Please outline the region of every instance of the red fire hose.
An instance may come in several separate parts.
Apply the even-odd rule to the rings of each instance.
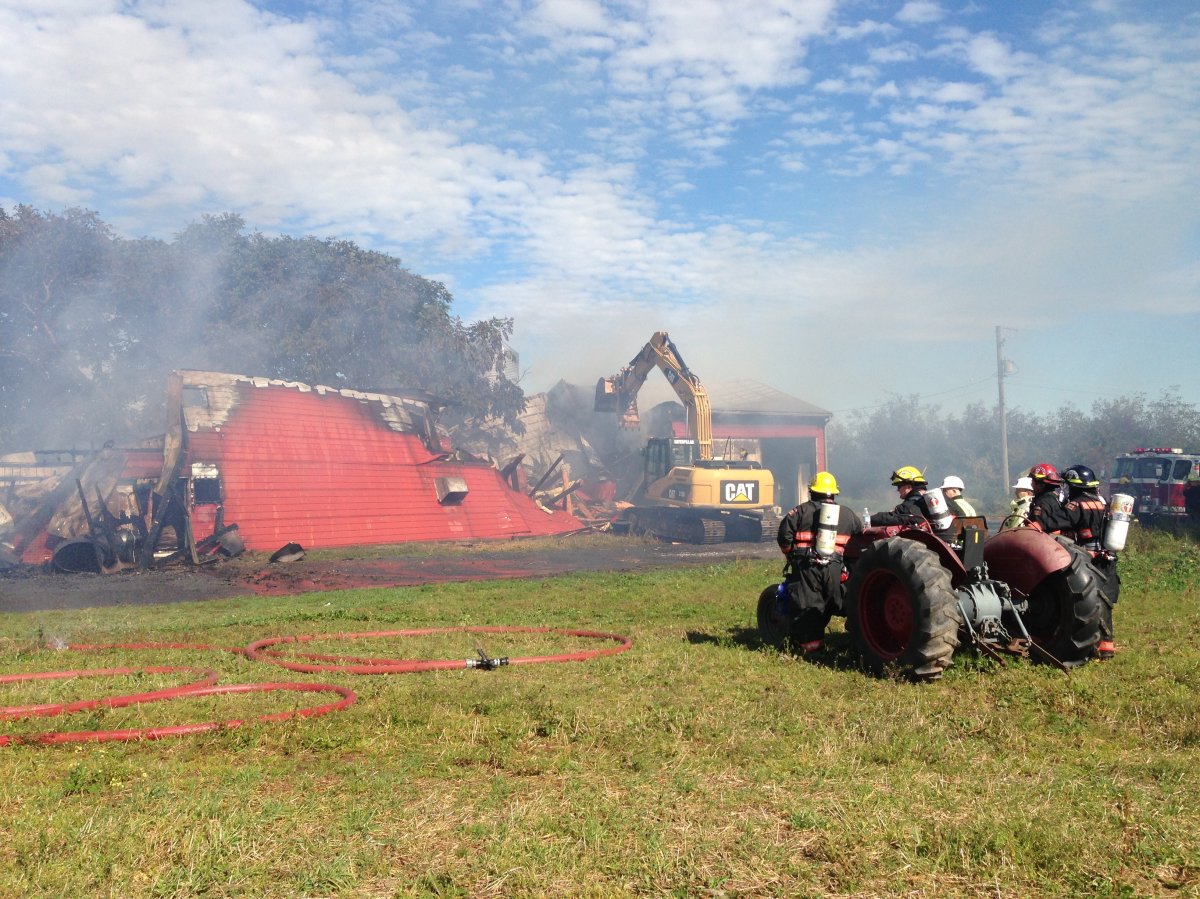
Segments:
[[[20,706],[0,707],[0,719],[12,719],[67,714],[100,707],[117,708],[139,703],[170,699],[216,684],[218,676],[215,671],[186,666],[155,666],[142,668],[112,668],[13,674],[0,676],[0,684],[7,684],[41,680],[56,680],[82,677],[120,676],[138,674],[166,674],[186,671],[199,672],[203,675],[199,680],[180,686],[142,693],[63,703],[54,703]]]
[[[244,647],[223,647],[211,644],[172,642],[135,642],[131,643],[83,644],[69,644],[62,648],[77,651],[98,651],[114,649],[129,650],[160,649],[183,650],[218,651],[229,652],[235,654],[243,654]]]
[[[54,744],[92,742],[149,740],[235,728],[245,724],[244,719],[234,719],[221,722],[214,721],[170,726],[99,731],[48,732],[27,737],[11,735],[0,735],[0,746],[19,743]],[[315,717],[347,708],[357,700],[356,694],[347,688],[325,684],[291,682],[287,683],[263,683],[200,687],[176,693],[170,697],[158,696],[154,701],[170,698],[188,698],[226,694],[281,691],[310,692],[335,692],[342,696],[340,700],[322,705],[261,715],[252,720],[263,722],[278,722],[294,717]]]
[[[350,674],[390,674],[465,668],[488,668],[503,664],[527,664],[545,662],[583,661],[596,657],[624,652],[632,646],[632,640],[624,636],[596,631],[555,629],[544,627],[499,626],[464,626],[353,633],[276,637],[255,641],[244,649],[247,658],[272,662],[289,670],[307,673],[336,672]],[[313,654],[299,654],[311,662],[293,662],[282,659],[282,653],[268,648],[287,643],[304,643],[316,640],[343,640],[419,636],[455,632],[495,634],[504,633],[545,633],[613,641],[618,645],[596,649],[567,653],[506,659],[489,659],[483,655],[478,659],[413,660],[366,658]]]
[[[165,649],[214,650],[225,651],[272,663],[299,672],[337,672],[349,674],[388,674],[464,668],[493,668],[502,665],[578,661],[624,652],[633,645],[630,637],[596,631],[514,626],[466,626],[369,632],[275,637],[253,642],[244,648],[188,643],[152,643],[77,644],[68,648],[79,651]],[[418,636],[456,632],[484,634],[523,633],[550,634],[611,641],[616,645],[574,652],[512,658],[489,658],[481,652],[477,659],[418,660],[376,659],[302,653],[311,663],[289,661],[270,647],[286,643],[305,643],[315,640],[342,640]],[[286,682],[216,685],[216,672],[187,666],[156,666],[140,668],[111,668],[0,675],[0,685],[27,681],[141,674],[167,674],[186,671],[199,672],[204,676],[190,684],[133,694],[70,702],[0,707],[0,720],[60,715],[96,708],[118,708],[135,704],[206,696],[281,691],[338,693],[342,699],[322,705],[258,716],[258,722],[279,722],[294,717],[315,717],[350,707],[358,698],[351,689],[329,684]],[[245,723],[242,718],[180,725],[116,730],[47,732],[29,736],[0,734],[0,746],[18,744],[55,744],[93,742],[149,740],[235,728]]]

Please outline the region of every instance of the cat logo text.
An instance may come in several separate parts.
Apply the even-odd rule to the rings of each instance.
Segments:
[[[720,481],[722,502],[726,504],[734,504],[757,505],[759,501],[759,483],[755,481]]]

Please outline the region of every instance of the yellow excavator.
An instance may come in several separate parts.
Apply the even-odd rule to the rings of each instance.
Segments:
[[[689,438],[651,438],[644,450],[643,482],[633,497],[633,503],[614,524],[633,533],[650,533],[663,539],[701,544],[729,541],[774,541],[780,521],[775,505],[773,474],[755,461],[713,459],[711,409],[707,392],[684,362],[678,350],[665,331],[656,332],[638,354],[614,376],[599,379],[596,389],[594,411],[619,413],[621,427],[635,428],[640,422],[636,398],[652,368],[660,368],[687,411]]]

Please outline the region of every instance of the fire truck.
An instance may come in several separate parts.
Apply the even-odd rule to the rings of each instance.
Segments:
[[[1110,493],[1123,493],[1134,497],[1134,512],[1143,524],[1179,522],[1187,516],[1184,491],[1190,481],[1200,481],[1200,455],[1184,453],[1181,448],[1156,447],[1152,448],[1138,448],[1117,457],[1115,470],[1109,482]]]

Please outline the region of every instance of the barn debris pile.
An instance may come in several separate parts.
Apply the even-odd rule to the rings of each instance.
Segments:
[[[447,447],[435,419],[436,404],[428,397],[341,389],[226,373],[177,371],[168,380],[166,433],[135,447],[104,446],[101,450],[21,453],[0,460],[0,565],[50,565],[60,571],[112,572],[179,562],[198,565],[247,550],[269,552],[292,542],[311,548],[440,540],[483,540],[574,533],[587,526],[564,509],[542,504],[510,485],[492,460]]]
[[[99,450],[60,450],[18,453],[0,457],[0,568],[31,564],[48,564],[61,573],[107,573],[166,564],[181,559],[197,564],[239,554],[245,548],[237,534],[237,525],[218,524],[211,533],[197,540],[177,485],[171,485],[165,497],[155,492],[162,468],[162,440],[131,448],[104,447]]]

